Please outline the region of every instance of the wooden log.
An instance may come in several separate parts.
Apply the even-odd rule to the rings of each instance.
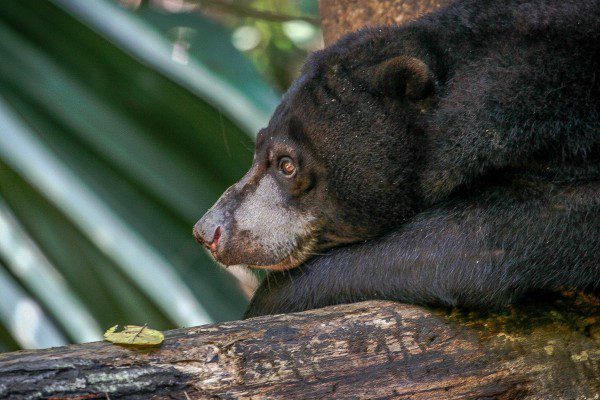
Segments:
[[[0,355],[0,398],[5,399],[107,399],[206,399],[210,398],[245,399],[387,398],[404,399],[592,399],[600,396],[600,331],[596,317],[591,319],[586,316],[599,313],[596,305],[577,308],[587,315],[561,314],[578,299],[568,299],[541,312],[535,308],[482,318],[388,302],[367,302],[332,307],[295,314],[274,316],[167,332],[162,348],[142,351],[101,342],[36,351],[22,351]]]

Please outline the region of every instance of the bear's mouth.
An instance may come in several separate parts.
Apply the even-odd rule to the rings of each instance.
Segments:
[[[286,255],[277,263],[263,265],[259,264],[240,264],[245,267],[252,269],[261,269],[275,271],[282,271],[292,269],[298,267],[306,261],[316,254],[318,239],[318,234],[313,230],[310,235],[308,235],[299,241],[298,245]]]

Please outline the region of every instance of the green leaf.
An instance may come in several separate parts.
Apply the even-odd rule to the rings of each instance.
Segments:
[[[71,340],[82,341],[97,337],[99,325],[145,323],[162,329],[239,318],[247,302],[233,277],[216,265],[192,238],[191,227],[227,187],[244,173],[252,159],[252,135],[264,125],[278,98],[240,53],[230,45],[229,31],[197,15],[169,15],[148,9],[136,14],[107,1],[42,0],[8,0],[0,3],[0,199],[0,213],[10,242],[0,244],[0,271],[11,278],[11,287],[25,287],[19,292],[42,306]],[[188,64],[173,61],[174,35],[180,25],[191,31]],[[25,274],[18,248],[30,255]],[[13,334],[6,322],[14,308],[5,310],[4,326]],[[6,302],[9,294],[0,291],[0,303]]]
[[[29,290],[37,294],[40,302],[54,317],[63,327],[69,336],[78,342],[100,340],[100,328],[85,307],[68,286],[61,275],[46,257],[25,230],[5,203],[0,198],[0,256],[4,259],[9,270],[13,275],[18,277]]]
[[[67,343],[66,339],[55,325],[48,317],[38,303],[28,296],[26,293],[10,275],[3,268],[0,262],[0,292],[2,295],[2,301],[0,301],[0,321],[7,329],[19,345],[24,348],[45,348],[63,345]]]
[[[136,19],[112,2],[101,1],[52,0],[108,39],[137,58],[152,65],[166,76],[185,87],[200,97],[211,100],[212,104],[225,112],[244,128],[250,132],[255,132],[264,126],[277,102],[272,94],[256,92],[252,97],[229,82],[221,75],[216,74],[200,62],[192,58],[187,65],[174,63],[172,57],[172,44],[150,26]],[[213,35],[213,38],[220,39],[223,46],[223,35]],[[200,18],[195,25],[200,26]],[[163,19],[170,18],[164,15]],[[234,61],[240,61],[239,57]]]
[[[151,296],[163,310],[181,324],[188,325],[207,323],[212,321],[183,282],[174,272],[167,260],[121,219],[71,170],[52,153],[38,143],[34,134],[26,129],[12,112],[7,104],[0,99],[0,131],[4,132],[0,137],[0,154],[11,168],[15,170],[63,211],[96,246],[112,257],[125,274]]]
[[[153,347],[161,345],[164,340],[164,335],[159,331],[151,329],[146,326],[126,325],[120,333],[116,331],[119,326],[115,325],[107,330],[104,334],[104,339],[112,343],[128,346],[137,347]]]

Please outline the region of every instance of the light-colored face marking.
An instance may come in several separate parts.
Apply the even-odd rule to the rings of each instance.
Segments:
[[[234,218],[238,230],[248,232],[260,246],[282,261],[287,257],[298,256],[300,242],[311,234],[311,224],[314,220],[313,216],[299,212],[285,206],[286,200],[274,177],[268,174],[260,179],[257,189],[252,194],[248,195],[234,212]]]

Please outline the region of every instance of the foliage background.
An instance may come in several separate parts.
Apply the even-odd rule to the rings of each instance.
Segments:
[[[236,277],[219,268],[193,240],[190,228],[227,186],[243,175],[251,160],[254,134],[264,125],[282,93],[296,75],[306,54],[322,46],[316,0],[297,1],[241,0],[5,0],[0,3],[0,351],[53,346],[100,339],[102,331],[115,324],[147,324],[160,330],[239,318],[247,301],[240,284],[252,284],[244,274]]]

